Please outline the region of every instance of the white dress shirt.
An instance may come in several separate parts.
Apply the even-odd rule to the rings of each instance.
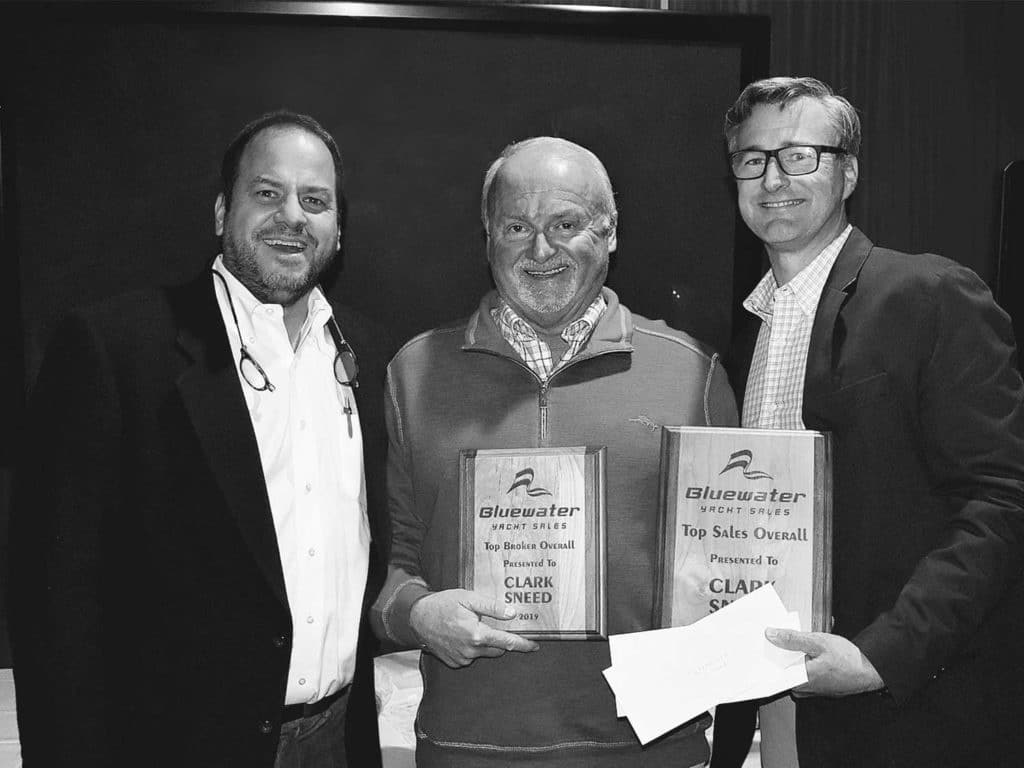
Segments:
[[[257,392],[239,375],[239,384],[245,397],[258,447],[278,544],[293,626],[293,643],[284,704],[313,703],[351,683],[367,571],[369,540],[361,433],[351,389],[336,382],[333,367],[336,350],[327,325],[333,310],[316,287],[308,297],[308,312],[295,349],[291,347],[280,304],[261,304],[224,266],[219,256],[212,267],[225,278],[247,349],[274,385],[274,391]],[[241,344],[222,283],[211,275],[237,370]]]

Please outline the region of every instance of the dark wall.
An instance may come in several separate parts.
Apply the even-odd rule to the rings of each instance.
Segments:
[[[740,60],[736,47],[573,34],[377,28],[261,19],[230,23],[201,20],[182,23],[68,23],[27,30],[12,41],[21,74],[8,83],[6,125],[14,144],[13,250],[19,255],[27,378],[31,380],[55,320],[68,303],[93,301],[127,288],[186,279],[218,252],[211,221],[220,152],[240,125],[264,111],[284,106],[313,114],[334,133],[347,159],[348,225],[336,295],[373,316],[393,322],[402,337],[468,313],[489,285],[478,210],[482,173],[506,143],[533,135],[554,133],[583,143],[605,161],[617,190],[621,226],[611,283],[635,310],[669,319],[721,347],[728,341],[734,217],[714,129],[728,93],[740,84]],[[678,314],[670,302],[672,288],[685,295]]]
[[[1012,316],[1014,336],[1018,339],[1024,339],[1024,312],[1019,311],[1024,291],[1024,159],[1012,162],[1004,171],[1002,179],[1000,222],[1000,237],[996,293],[998,300],[1005,306],[1016,305]],[[1017,367],[1024,372],[1024,359],[1018,354]]]

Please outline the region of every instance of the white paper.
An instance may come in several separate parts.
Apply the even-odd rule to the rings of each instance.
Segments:
[[[618,714],[628,718],[641,743],[645,744],[720,703],[772,695],[805,682],[804,653],[782,650],[768,642],[763,633],[767,626],[800,629],[797,614],[788,614],[772,585],[766,585],[689,626],[610,636],[609,643],[612,666],[603,673],[615,696]]]

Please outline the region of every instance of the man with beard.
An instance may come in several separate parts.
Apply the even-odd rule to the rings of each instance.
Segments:
[[[224,253],[187,286],[129,294],[71,314],[53,339],[33,394],[12,523],[12,640],[24,765],[32,766],[312,766],[379,765],[369,634],[363,636],[364,594],[378,591],[372,541],[383,541],[387,531],[380,505],[384,445],[381,395],[385,364],[391,351],[376,328],[347,309],[331,305],[316,284],[340,246],[343,205],[340,154],[332,137],[311,117],[280,111],[262,117],[244,128],[225,153],[214,221]]]
[[[596,155],[562,138],[534,138],[508,147],[486,173],[482,195],[482,215],[495,291],[486,294],[469,320],[417,336],[390,363],[386,412],[389,437],[388,490],[393,533],[388,580],[371,613],[377,632],[397,643],[423,647],[424,694],[417,718],[417,765],[421,768],[519,765],[600,768],[604,766],[690,766],[704,763],[708,750],[704,734],[711,718],[700,717],[643,750],[628,725],[617,717],[614,698],[601,673],[610,663],[607,641],[536,643],[481,622],[480,616],[509,620],[516,613],[491,597],[458,587],[459,449],[607,446],[607,629],[613,634],[651,629],[656,550],[660,425],[732,425],[737,420],[733,396],[716,356],[686,334],[631,313],[604,284],[616,238],[617,213],[608,174]]]

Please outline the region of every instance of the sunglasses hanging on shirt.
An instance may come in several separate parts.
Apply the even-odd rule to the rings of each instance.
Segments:
[[[249,352],[242,336],[233,301],[226,279],[216,270],[211,267],[211,272],[219,279],[224,289],[239,340],[240,347],[238,367],[242,379],[256,392],[274,392],[275,388],[263,368]],[[353,389],[358,388],[358,376],[359,368],[355,353],[344,338],[336,321],[332,314],[328,322],[328,329],[336,349],[333,365],[333,374],[338,384]],[[346,397],[344,412],[350,417],[352,410]]]

